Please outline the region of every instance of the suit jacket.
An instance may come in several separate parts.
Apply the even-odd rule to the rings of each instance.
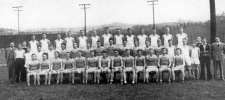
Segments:
[[[6,48],[5,53],[5,57],[7,64],[11,62],[9,61],[14,61],[15,59],[15,48]]]
[[[223,43],[218,43],[220,44],[216,43],[213,43],[212,46],[212,52],[213,60],[215,60],[219,61],[223,60],[224,56],[225,44]]]
[[[200,58],[203,57],[210,57],[211,55],[211,48],[210,44],[205,44],[205,48],[203,44],[199,44],[198,46],[200,50]]]

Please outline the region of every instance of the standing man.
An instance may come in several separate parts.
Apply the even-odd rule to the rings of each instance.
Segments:
[[[22,44],[20,43],[18,44],[18,48],[19,49],[15,50],[15,70],[16,82],[20,82],[22,77],[21,76],[22,70],[24,66],[25,62],[24,57],[25,51],[22,47]]]
[[[188,38],[187,34],[183,32],[183,27],[180,27],[179,32],[180,33],[176,34],[177,42],[177,47],[179,47],[183,46],[183,41],[184,39],[188,40]]]
[[[10,47],[6,49],[5,53],[5,57],[8,69],[8,75],[10,83],[14,83],[15,79],[15,64],[14,66],[15,60],[15,52],[14,54],[15,50],[15,46],[14,42],[11,42],[10,45]]]
[[[69,31],[66,35],[65,41],[66,45],[64,46],[66,46],[66,50],[69,51],[71,51],[73,48],[73,43],[75,42],[74,38],[73,38],[71,33]]]
[[[153,35],[152,33],[149,37],[151,41],[151,47],[156,48],[158,47],[158,40],[160,40],[160,36],[156,33],[156,29],[153,29]]]
[[[57,39],[55,41],[55,47],[56,51],[60,52],[62,50],[61,45],[63,43],[63,39],[61,38],[61,34],[57,34]]]
[[[146,41],[147,35],[145,34],[145,30],[143,28],[141,31],[141,34],[137,36],[139,43],[139,47],[142,49],[144,49],[146,45],[145,43]]]
[[[40,41],[41,46],[41,50],[42,52],[46,52],[47,53],[49,49],[50,42],[51,41],[47,39],[47,37],[46,33],[43,33],[42,35],[42,39]]]
[[[124,35],[122,34],[120,28],[119,30],[118,28],[117,33],[115,36],[115,41],[117,48],[121,48],[123,45],[123,39]]]
[[[134,36],[131,29],[129,27],[127,31],[128,33],[126,36],[127,42],[127,46],[130,50],[131,49],[134,47]]]
[[[207,80],[211,79],[212,77],[212,76],[210,68],[211,63],[210,62],[211,58],[210,54],[211,56],[211,48],[210,44],[207,43],[207,39],[205,37],[202,41],[201,45],[199,46],[200,50],[200,60],[201,68],[199,69],[201,69],[200,73],[201,71],[200,75],[200,79]],[[206,78],[205,73],[205,71],[207,76]]]
[[[32,35],[31,40],[29,42],[30,51],[34,53],[35,52],[37,52],[37,48],[38,42],[36,39],[36,36],[34,35]]]
[[[109,41],[112,36],[109,31],[110,30],[106,30],[106,33],[102,35],[104,44],[104,47],[108,47],[109,45]]]
[[[225,44],[221,42],[219,37],[217,37],[216,36],[215,41],[212,45],[212,55],[213,53],[212,57],[213,55],[214,70],[214,78],[216,78],[218,70],[219,68],[220,74],[220,79],[223,80],[224,80],[223,69],[224,52],[225,50]]]
[[[173,38],[172,35],[170,33],[170,29],[167,25],[166,29],[166,33],[162,35],[164,36],[162,36],[163,38],[163,42],[165,47],[168,47],[169,45],[168,41],[169,42],[170,39],[172,42]]]
[[[96,48],[97,46],[97,41],[99,41],[100,37],[98,36],[96,31],[93,31],[93,36],[91,36],[91,46],[92,48]]]
[[[87,41],[88,37],[87,39],[86,33],[85,35],[81,30],[81,34],[78,38],[79,42],[79,48],[82,50],[86,50],[87,48]]]

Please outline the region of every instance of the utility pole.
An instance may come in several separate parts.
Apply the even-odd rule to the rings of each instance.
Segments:
[[[22,10],[20,9],[24,6],[14,6],[11,8],[15,9],[16,12],[17,10],[17,22],[18,20],[17,25],[17,29],[19,35],[20,32],[20,12],[24,10]]]
[[[87,7],[91,5],[87,3],[82,3],[84,4],[79,4],[79,6],[81,6],[84,11],[84,35],[86,35],[86,9],[90,7]]]
[[[217,33],[216,28],[216,13],[215,4],[215,0],[209,0],[210,4],[210,30],[211,34],[210,32],[211,36],[210,39],[211,37],[211,43],[214,42],[216,35],[216,31]]]
[[[158,5],[154,2],[158,2],[158,0],[150,0],[152,1],[147,1],[147,3],[152,3],[149,5],[152,5],[152,8],[153,12],[152,10],[153,14],[153,29],[157,28],[156,27],[155,22],[155,5]]]

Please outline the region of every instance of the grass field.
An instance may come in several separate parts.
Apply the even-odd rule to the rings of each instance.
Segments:
[[[151,99],[158,100],[225,100],[225,81],[187,81],[184,83],[175,83],[167,84],[169,83],[161,84],[153,84],[155,83],[149,84],[123,85],[117,84],[109,85],[105,84],[99,85],[90,84],[86,85],[78,84],[73,85],[69,84],[60,85],[42,86],[36,86],[27,87],[25,83],[13,84],[9,84],[7,80],[7,67],[0,67],[0,100],[147,100]]]

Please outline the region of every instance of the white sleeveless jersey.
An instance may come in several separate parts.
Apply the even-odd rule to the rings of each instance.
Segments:
[[[134,35],[130,35],[130,37],[128,34],[127,39],[127,47],[129,48],[133,48],[134,46]]]
[[[160,38],[161,37],[157,34],[155,35],[151,35],[149,36],[151,41],[151,46],[154,48],[158,47],[158,43],[157,42]]]
[[[93,36],[91,37],[92,41],[92,48],[96,48],[97,46],[97,41],[99,40],[99,36]]]
[[[104,47],[108,47],[109,45],[109,39],[110,39],[112,35],[110,34],[103,34],[104,42]]]
[[[168,34],[164,34],[163,37],[164,42],[163,40],[163,42],[165,47],[168,47],[169,45],[168,40],[172,40],[172,35],[170,34],[166,35]]]
[[[73,48],[73,44],[74,38],[72,37],[67,37],[65,38],[66,44],[66,50],[71,51]]]
[[[175,54],[175,47],[174,46],[168,47],[170,46],[167,47],[168,51],[168,54],[172,59]]]
[[[197,47],[193,48],[191,50],[191,57],[193,58],[197,58],[198,60],[199,56],[199,48]]]
[[[31,60],[32,53],[30,52],[24,54],[25,58],[25,64],[28,64]]]
[[[116,45],[120,47],[122,47],[123,43],[123,42],[122,38],[123,40],[123,35],[119,34],[121,35],[116,35],[115,37],[116,41]]]
[[[29,41],[30,49],[31,52],[37,52],[37,47],[38,41],[34,40],[36,41],[31,41],[33,40]]]
[[[139,47],[143,49],[144,48],[147,46],[145,44],[147,36],[145,35],[138,35],[137,38],[138,36],[139,43]]]
[[[176,34],[177,39],[178,43],[177,45],[178,47],[183,46],[183,39],[187,38],[187,34],[185,33],[181,33],[183,34]]]
[[[87,49],[87,37],[85,36],[80,36],[79,39],[79,48],[82,49]]]
[[[54,58],[55,60],[55,50],[51,50],[51,52],[49,49],[48,56],[48,58],[51,62]]]
[[[40,41],[41,45],[41,49],[43,52],[47,52],[49,48],[49,44],[47,43],[51,42],[47,39],[43,39],[41,40]]]
[[[63,40],[61,39],[56,39],[55,42],[55,47],[57,51],[61,51],[62,49],[61,50],[61,45],[63,42]]]
[[[187,45],[186,46],[182,46],[181,48],[182,50],[182,54],[186,59],[186,57],[190,57],[190,53],[191,47]]]

